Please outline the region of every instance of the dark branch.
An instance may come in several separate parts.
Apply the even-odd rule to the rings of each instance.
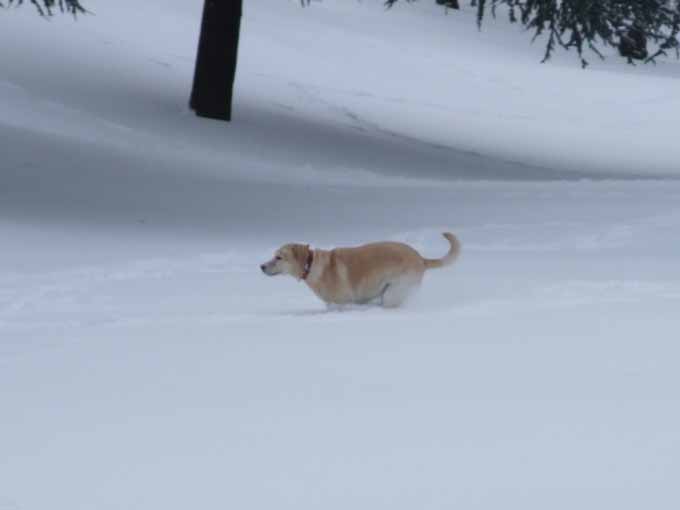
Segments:
[[[45,17],[52,16],[56,10],[65,13],[69,13],[73,15],[84,14],[88,12],[79,1],[81,0],[29,0],[31,4],[35,7],[39,15]],[[23,4],[25,0],[7,0],[6,2],[8,7],[14,5],[19,6]],[[4,3],[0,1],[0,7],[5,7]]]
[[[518,22],[533,33],[533,39],[547,34],[547,39],[543,62],[550,59],[556,48],[560,47],[566,50],[575,49],[584,68],[588,63],[583,53],[588,50],[604,59],[602,48],[611,47],[618,49],[620,55],[632,63],[633,59],[652,63],[655,58],[673,51],[680,57],[680,0],[471,0],[470,5],[476,6],[477,25],[481,28],[488,10],[493,17],[500,6],[508,9],[510,22]],[[384,0],[389,8],[399,0]],[[654,46],[654,52],[649,56],[648,43]]]

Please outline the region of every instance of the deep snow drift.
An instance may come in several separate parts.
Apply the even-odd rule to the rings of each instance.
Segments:
[[[379,1],[347,2],[324,0],[302,10],[297,1],[255,0],[246,2],[234,124],[198,120],[186,110],[200,15],[199,3],[121,0],[94,4],[95,17],[40,21],[29,7],[0,13],[0,301],[0,509],[292,508],[673,509],[679,506],[680,438],[678,343],[680,190],[676,136],[680,68],[675,60],[633,69],[612,59],[581,72],[572,54],[539,65],[542,48],[500,19],[477,32],[471,10],[449,15],[425,0],[385,12]],[[331,314],[297,281],[262,277],[257,267],[281,242],[301,241],[325,248],[390,238],[407,241],[429,257],[445,252],[444,229],[455,231],[465,248],[455,268],[428,274],[422,291],[402,310],[356,309]]]

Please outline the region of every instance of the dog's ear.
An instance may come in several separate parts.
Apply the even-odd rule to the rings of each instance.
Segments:
[[[308,254],[309,250],[309,245],[296,244],[293,248],[293,253],[295,260],[299,263],[301,267],[304,267]]]

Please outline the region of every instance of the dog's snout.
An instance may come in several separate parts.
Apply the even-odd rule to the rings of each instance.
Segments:
[[[263,271],[261,272],[266,272],[266,266],[265,264],[261,264],[260,267],[260,269]]]

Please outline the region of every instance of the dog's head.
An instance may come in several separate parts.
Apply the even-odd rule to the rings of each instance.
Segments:
[[[300,280],[305,272],[305,265],[309,256],[310,250],[309,245],[295,244],[286,244],[276,251],[273,258],[260,266],[263,273],[269,276],[275,276],[281,274],[288,274]]]

